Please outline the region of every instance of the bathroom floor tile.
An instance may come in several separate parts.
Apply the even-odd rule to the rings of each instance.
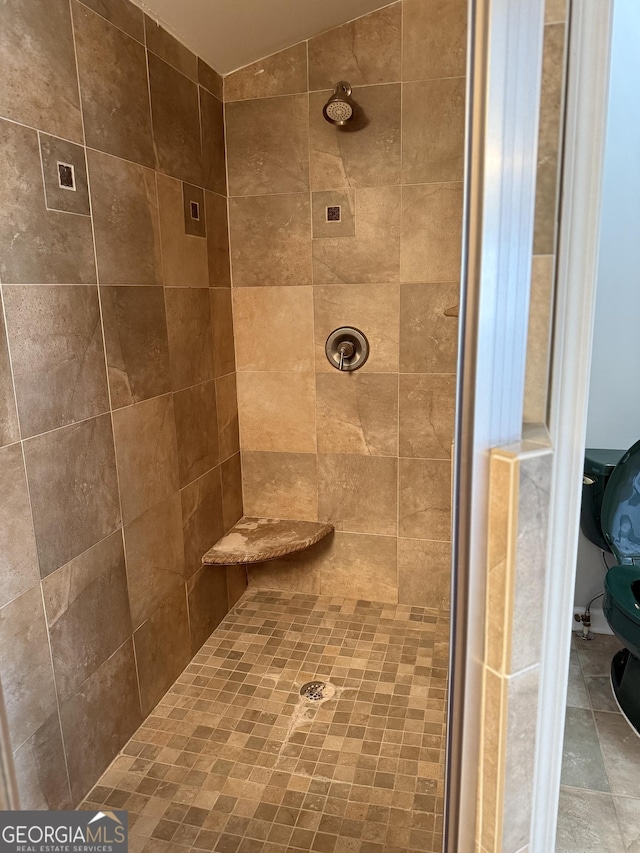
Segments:
[[[570,654],[569,676],[567,698],[567,706],[579,708],[591,708],[590,699],[582,672],[577,651],[572,648]]]
[[[638,771],[640,764],[640,739],[635,731],[628,723],[621,713],[611,713],[596,711],[594,715],[603,758],[610,784],[610,789],[613,794],[640,798],[640,775]]]
[[[270,590],[249,590],[225,618],[88,795],[79,808],[123,808],[129,811],[132,850],[281,851],[306,850],[348,853],[409,850],[440,851],[442,842],[448,638],[448,613],[433,609]],[[300,696],[300,686],[313,679],[329,683],[328,698],[315,703]]]
[[[620,713],[612,689],[610,675],[604,676],[589,676],[585,678],[585,682],[591,705],[594,710]]]
[[[626,853],[638,853],[640,850],[640,799],[621,797],[615,797],[613,798],[625,846]]]
[[[562,787],[560,795],[558,829],[556,839],[555,853],[584,853],[589,850],[598,851],[602,853],[626,853],[627,849],[622,838],[612,796],[608,794]]]
[[[614,655],[622,646],[619,640],[613,635],[601,634],[596,634],[592,641],[583,641],[574,637],[572,641],[577,649],[585,680],[590,676],[608,676],[610,672],[611,660]]]
[[[562,774],[562,784],[577,788],[584,788],[597,791],[609,792],[609,784],[592,712],[588,709],[568,707],[566,716]]]

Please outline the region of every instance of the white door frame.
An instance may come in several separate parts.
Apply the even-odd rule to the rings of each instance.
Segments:
[[[477,793],[484,630],[489,456],[490,449],[520,440],[522,429],[526,352],[534,222],[538,125],[543,42],[544,0],[469,0],[469,23],[464,231],[461,288],[453,495],[452,646],[445,807],[444,846],[447,853],[471,853],[475,848]]]
[[[544,0],[469,0],[470,21],[465,205],[461,299],[461,330],[455,439],[451,680],[444,850],[448,853],[471,853],[476,850],[476,818],[486,562],[488,450],[521,438],[533,233]],[[596,277],[602,164],[606,119],[613,0],[572,0],[560,235],[548,429],[555,453],[534,783],[530,853],[550,853],[555,847],[586,421]]]
[[[554,849],[560,781],[579,525],[596,292],[603,161],[607,116],[613,0],[573,0],[570,21],[569,55],[560,220],[549,421],[549,429],[555,453],[551,500],[551,516],[540,691],[539,716],[530,853],[547,853]]]

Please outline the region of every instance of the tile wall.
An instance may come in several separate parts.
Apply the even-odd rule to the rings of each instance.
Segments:
[[[566,0],[547,0],[545,7],[545,19],[538,145],[538,166],[536,188],[534,241],[533,250],[528,343],[527,348],[524,412],[524,421],[530,423],[546,423],[552,336],[552,319],[559,208],[561,137],[564,93],[567,22]]]
[[[457,306],[461,243],[466,47],[466,1],[402,0],[226,76],[224,83],[233,302],[245,514],[333,521],[336,536],[304,554],[250,569],[251,585],[438,607],[449,605],[450,453],[453,431],[457,320],[444,312]],[[338,373],[325,359],[324,344],[329,332],[342,325],[358,326],[370,340],[371,356],[359,373]],[[325,121],[321,111],[336,82],[350,81],[358,111],[350,124],[340,130]],[[341,206],[341,221],[327,221],[328,206]]]
[[[196,652],[244,588],[243,576],[199,569],[201,555],[242,513],[229,260],[221,77],[125,0],[12,0],[2,5],[0,103],[0,288],[0,671],[23,808],[64,808],[78,802]],[[74,166],[75,190],[60,187],[58,163]]]
[[[537,714],[544,602],[548,573],[553,570],[547,550],[553,451],[545,425],[549,382],[553,288],[558,222],[563,101],[566,72],[567,3],[563,0],[546,0],[535,212],[534,241],[525,388],[523,442],[491,451],[490,468],[489,527],[483,682],[476,847],[477,853],[522,853],[529,850],[532,810],[532,789],[539,721]]]

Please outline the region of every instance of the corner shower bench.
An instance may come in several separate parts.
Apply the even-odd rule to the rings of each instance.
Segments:
[[[232,565],[264,562],[301,551],[317,543],[334,530],[334,524],[327,523],[263,518],[243,517],[202,557],[202,565]]]

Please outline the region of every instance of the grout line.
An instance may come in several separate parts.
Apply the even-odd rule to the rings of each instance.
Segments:
[[[120,27],[112,21],[108,19],[86,3],[85,0],[78,0],[79,3],[85,7],[85,9],[89,11],[126,36],[144,47],[145,45],[145,35],[144,16],[142,20],[143,41],[141,41],[130,33]]]
[[[402,255],[403,215],[402,192],[400,189],[400,204],[399,215],[400,237],[398,243],[399,254],[398,265],[398,272],[399,280],[396,286],[396,293],[398,308],[396,336],[397,340],[397,403],[396,468],[396,579],[397,599],[400,603],[400,578],[401,574],[400,565],[400,533],[402,516],[401,511],[401,470],[400,437],[401,428],[400,407],[401,398],[400,365],[400,345],[401,341],[400,328],[400,301],[401,297],[400,270]],[[403,172],[403,158],[404,144],[403,127],[403,105],[404,85],[402,81],[403,73],[404,35],[404,3],[400,2],[400,136],[399,140],[400,150],[400,162],[399,177],[402,184]]]
[[[313,433],[314,438],[316,509],[315,516],[316,520],[320,520],[320,501],[321,491],[320,456],[318,450],[318,375],[316,367],[316,328],[314,286],[315,282],[313,252],[314,245],[313,226],[313,199],[311,170],[312,166],[311,131],[311,97],[309,89],[310,70],[309,55],[309,40],[306,40],[305,47],[307,82],[306,100],[307,104],[307,162],[308,190],[307,194],[309,215],[309,234],[311,299],[311,339],[310,343],[312,355],[314,407],[313,416],[314,420]],[[320,569],[318,580],[321,595],[323,590],[322,572]]]
[[[102,336],[105,377],[109,401],[109,414],[111,429],[111,435],[114,458],[120,522],[120,533],[125,570],[125,582],[130,625],[130,632],[125,644],[130,639],[133,650],[139,708],[142,716],[142,706],[139,673],[135,648],[129,588],[129,570],[124,535],[124,518],[122,504],[121,476],[116,445],[116,437],[111,382],[111,378],[109,374],[109,363],[106,345],[106,338],[99,267],[98,263],[90,169],[88,156],[86,154],[86,133],[83,98],[80,83],[80,75],[77,60],[77,50],[74,26],[72,32],[77,72],[79,99],[85,156],[87,183],[87,187],[94,254],[94,262],[96,277],[96,287]]]

